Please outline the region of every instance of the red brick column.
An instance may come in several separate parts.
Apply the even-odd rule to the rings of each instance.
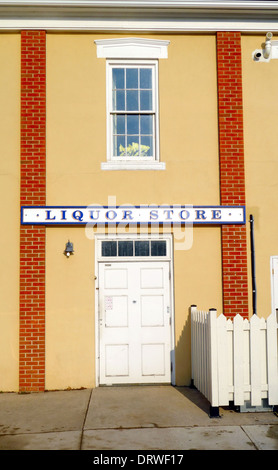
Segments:
[[[21,36],[21,170],[20,199],[21,205],[46,205],[46,152],[45,148],[46,104],[46,36],[44,31],[22,31]],[[43,391],[45,387],[45,228],[40,226],[21,226],[20,235],[20,308],[19,355],[19,392]]]
[[[220,168],[220,192],[222,205],[245,205],[245,178],[244,155],[243,114],[242,89],[241,40],[241,34],[237,32],[217,32],[218,96]],[[223,299],[224,315],[232,317],[238,313],[248,318],[248,288],[247,265],[247,237],[245,225],[228,225],[222,227],[222,267]]]

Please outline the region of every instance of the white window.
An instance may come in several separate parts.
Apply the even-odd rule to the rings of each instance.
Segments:
[[[110,93],[108,93],[109,123],[109,134],[111,139],[109,152],[112,161],[127,161],[140,160],[155,161],[157,153],[156,145],[157,141],[157,105],[156,92],[157,88],[156,77],[157,63],[135,63],[129,62],[128,64],[118,63],[108,63],[108,88]]]
[[[142,233],[136,237],[128,234],[117,234],[97,235],[96,238],[98,241],[96,247],[96,259],[100,261],[110,262],[115,261],[144,261],[153,260],[158,261],[171,260],[172,256],[172,236],[168,234],[142,234]]]
[[[158,58],[167,58],[167,51],[168,41],[140,39],[103,40],[95,41],[97,45],[98,57],[103,57],[107,59],[107,74],[106,78],[107,94],[107,161],[102,163],[102,169],[165,169],[165,163],[160,161],[159,148],[159,121],[158,98]]]
[[[144,240],[111,240],[107,239],[109,240],[102,241],[101,250],[101,256],[105,258],[108,257],[117,258],[128,257],[136,258],[141,257],[148,258],[153,257],[157,259],[159,257],[167,257],[167,240],[152,240],[148,239]]]

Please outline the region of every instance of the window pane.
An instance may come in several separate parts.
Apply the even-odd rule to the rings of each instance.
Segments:
[[[133,242],[131,241],[119,241],[118,244],[118,255],[121,256],[133,256]]]
[[[122,68],[114,68],[112,71],[112,85],[113,89],[123,89],[125,88],[124,83],[124,69]]]
[[[125,116],[123,115],[114,115],[113,118],[113,134],[125,134]]]
[[[143,68],[141,69],[140,70],[140,88],[148,89],[152,89],[152,69],[147,69]]]
[[[140,152],[142,156],[152,156],[153,154],[153,140],[152,136],[143,136],[142,135],[141,140]]]
[[[135,256],[149,256],[149,241],[135,241]]]
[[[128,134],[127,139],[127,147],[126,152],[127,156],[139,156],[139,136],[133,135],[129,136]]]
[[[127,134],[139,134],[139,115],[127,115]]]
[[[151,115],[141,115],[140,118],[140,133],[143,134],[152,134],[153,130],[153,119]]]
[[[152,110],[152,91],[150,90],[141,90],[140,93],[140,110]]]
[[[126,88],[128,89],[132,88],[133,89],[138,89],[138,69],[126,69]]]
[[[114,90],[113,93],[113,110],[125,110],[125,92],[123,91]]]
[[[126,109],[129,111],[138,111],[138,91],[136,90],[127,90],[126,93],[126,104],[127,102]]]
[[[125,149],[126,145],[125,140],[125,136],[117,136],[117,135],[113,137],[113,155],[116,156],[124,156],[125,154]]]
[[[102,256],[106,257],[113,256],[117,256],[117,242],[115,241],[106,241],[102,242]]]
[[[166,256],[166,241],[151,241],[151,256]]]

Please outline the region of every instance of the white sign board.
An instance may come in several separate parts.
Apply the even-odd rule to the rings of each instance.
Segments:
[[[119,224],[123,225],[140,224],[237,224],[245,224],[245,210],[244,206],[201,206],[179,205],[145,206],[128,206],[123,206],[28,206],[21,207],[21,224],[26,225],[104,225]]]

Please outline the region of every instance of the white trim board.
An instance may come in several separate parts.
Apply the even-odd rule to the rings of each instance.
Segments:
[[[70,31],[119,32],[139,32],[143,33],[156,32],[201,32],[214,33],[218,31],[238,31],[248,33],[261,33],[265,34],[267,31],[278,32],[278,18],[267,21],[262,19],[257,21],[235,20],[228,21],[219,19],[198,21],[194,20],[185,20],[179,19],[172,21],[152,21],[144,20],[140,21],[132,20],[117,20],[113,19],[110,21],[93,19],[66,19],[54,18],[16,19],[4,19],[0,19],[0,31],[18,31],[25,29],[53,31]]]
[[[144,32],[162,31],[201,31],[212,32],[225,30],[236,31],[255,32],[278,31],[278,1],[241,1],[229,0],[215,1],[161,0],[56,0],[0,0],[0,30],[41,29],[53,31],[138,31]]]
[[[139,58],[148,59],[157,59],[168,58],[168,46],[171,41],[165,40],[160,40],[141,38],[121,38],[115,39],[94,40],[97,47],[97,58],[124,59],[135,59]]]

